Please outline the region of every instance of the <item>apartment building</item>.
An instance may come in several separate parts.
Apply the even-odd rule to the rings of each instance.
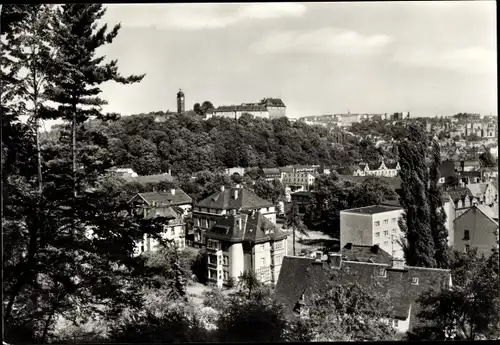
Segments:
[[[138,193],[129,201],[132,211],[135,216],[147,219],[160,217],[165,218],[164,229],[160,235],[163,240],[171,241],[179,249],[185,248],[186,228],[185,218],[191,210],[192,204],[192,200],[185,192],[180,189],[172,189],[168,191],[156,192]],[[159,242],[155,239],[145,234],[143,240],[137,243],[136,254],[148,251],[156,251],[159,247]]]
[[[308,171],[294,171],[290,172],[284,172],[283,174],[282,181],[283,185],[290,186],[292,189],[305,191],[309,191],[313,185],[316,179],[317,173],[313,173]]]
[[[236,214],[227,214],[219,218],[213,226],[205,232],[207,247],[208,260],[207,265],[208,281],[214,283],[220,287],[230,285],[230,282],[236,283],[243,272],[253,270],[256,274],[259,281],[265,284],[276,284],[280,271],[283,258],[287,255],[287,247],[286,243],[287,235],[261,213],[254,210],[246,210]]]
[[[402,217],[404,211],[402,207],[382,205],[374,205],[365,207],[343,210],[340,213],[340,225],[341,229],[340,242],[341,247],[344,247],[347,243],[351,243],[355,245],[364,245],[371,246],[378,244],[380,248],[397,258],[403,258],[403,251],[399,241],[403,235],[399,226],[399,218]]]
[[[194,205],[192,214],[193,222],[193,233],[188,236],[189,245],[197,247],[205,246],[206,242],[204,238],[204,233],[215,225],[216,221],[229,214],[236,215],[243,211],[250,211],[254,210],[260,213],[274,224],[276,224],[276,206],[271,202],[258,197],[255,193],[244,188],[240,185],[229,188],[221,187],[219,191],[202,200]]]

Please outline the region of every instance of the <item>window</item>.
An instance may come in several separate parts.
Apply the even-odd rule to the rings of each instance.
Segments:
[[[385,221],[384,219],[384,224],[388,224],[388,220],[389,221],[387,218]]]
[[[226,271],[224,271],[224,280],[228,280],[229,278],[228,272]]]
[[[379,276],[384,277],[386,277],[386,269],[384,268],[379,268]]]
[[[389,231],[387,230],[385,230],[384,233],[385,236],[387,236]]]
[[[419,278],[417,277],[413,277],[411,281],[411,285],[418,285],[419,283]]]
[[[224,266],[228,266],[229,264],[229,257],[225,255],[223,257],[223,262]]]
[[[465,245],[465,249],[464,247],[465,253],[469,252],[470,248],[470,245]]]
[[[463,240],[470,240],[470,231],[468,230],[464,230],[464,236]]]
[[[208,278],[211,279],[216,279],[217,275],[217,274],[216,270],[210,270],[212,269],[208,270]]]
[[[380,226],[380,221],[375,221],[375,226]]]
[[[275,249],[283,249],[284,245],[283,247],[283,241],[278,241],[277,243],[276,241],[274,245]]]
[[[395,229],[394,227],[392,230],[393,233],[396,233],[397,231],[396,227]]]
[[[208,259],[209,264],[217,264],[217,256],[215,255],[210,255],[209,254]]]
[[[394,327],[398,327],[399,325],[399,320],[395,319],[394,322]]]
[[[380,232],[376,232],[375,235],[375,237],[380,237]]]
[[[265,248],[265,244],[261,244],[260,247],[261,250],[264,250]]]
[[[388,246],[388,241],[384,241],[384,246]]]
[[[260,262],[261,260],[261,267],[264,267],[265,265],[265,258],[261,258]]]
[[[392,218],[392,223],[395,223],[396,222],[396,218]]]

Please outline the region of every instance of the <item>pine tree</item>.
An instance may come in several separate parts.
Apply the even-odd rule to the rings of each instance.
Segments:
[[[432,146],[430,172],[430,180],[428,192],[428,200],[431,214],[430,218],[431,230],[434,243],[436,264],[438,268],[448,268],[449,264],[448,231],[445,224],[446,220],[446,216],[443,204],[443,194],[441,188],[438,184],[440,173],[439,169],[441,162],[440,148],[438,142],[433,141]]]
[[[402,190],[400,196],[400,202],[404,209],[402,229],[405,233],[404,249],[406,261],[408,265],[420,267],[435,267],[436,265],[434,244],[431,229],[430,209],[427,197],[427,191],[429,180],[429,176],[425,162],[426,160],[427,141],[425,133],[418,127],[411,124],[408,128],[408,137],[399,144],[400,162],[401,169],[400,174],[402,181]]]

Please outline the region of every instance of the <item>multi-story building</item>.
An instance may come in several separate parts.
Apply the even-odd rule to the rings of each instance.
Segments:
[[[383,161],[379,164],[371,164],[361,163],[357,169],[353,172],[353,176],[376,176],[393,177],[398,175],[401,169],[399,163],[400,162],[392,163],[386,163]]]
[[[486,205],[473,205],[462,214],[455,219],[455,238],[454,249],[458,251],[462,251],[466,252],[471,249],[477,248],[479,254],[483,254],[489,256],[494,246],[498,246],[498,232],[499,228],[498,217],[498,205],[495,205],[496,211],[491,207]]]
[[[276,179],[282,181],[282,173],[279,168],[263,168],[264,178],[265,180],[270,182]]]
[[[261,283],[268,284],[276,284],[284,257],[287,253],[287,247],[286,243],[287,235],[261,213],[254,210],[249,210],[234,214],[227,214],[217,220],[214,226],[207,230],[205,234],[207,246],[208,260],[207,264],[208,274],[208,281],[215,283],[220,287],[224,285],[230,285],[231,281],[236,283],[243,272],[253,270]]]
[[[191,210],[192,200],[185,192],[180,189],[171,189],[170,191],[156,192],[139,193],[132,198],[129,202],[133,213],[138,217],[146,219],[161,217],[165,218],[164,230],[160,235],[162,239],[174,244],[179,250],[185,247],[186,228],[185,218]],[[143,240],[137,243],[137,253],[141,253],[147,251],[157,251],[159,243],[156,239],[145,234]]]
[[[255,193],[244,188],[240,185],[229,188],[221,187],[220,191],[215,193],[195,204],[192,212],[193,224],[194,227],[193,232],[189,237],[189,244],[198,247],[205,246],[204,233],[215,225],[216,221],[229,214],[236,215],[243,211],[250,211],[255,210],[263,215],[274,224],[276,224],[276,206],[271,202],[258,197]]]
[[[306,191],[310,190],[314,183],[317,175],[317,173],[313,173],[305,171],[294,171],[290,172],[284,172],[283,174],[282,181],[283,185],[289,186],[293,189],[295,187],[301,190]]]
[[[375,205],[364,207],[344,210],[340,211],[340,243],[341,247],[348,243],[356,245],[365,245],[372,246],[376,244],[394,257],[403,258],[403,251],[400,242],[403,234],[399,226],[399,220],[402,216],[404,211],[401,207],[382,205]]]
[[[376,248],[367,247],[363,250],[358,249],[354,255],[343,250],[339,253],[317,253],[317,258],[287,256],[284,258],[274,296],[277,301],[282,304],[287,315],[307,316],[309,308],[312,308],[311,301],[314,295],[323,295],[328,287],[328,283],[332,275],[336,275],[339,284],[346,285],[354,283],[374,287],[379,293],[388,295],[394,314],[383,317],[381,321],[389,322],[400,335],[415,329],[420,324],[419,313],[422,309],[418,299],[421,294],[431,289],[437,291],[443,288],[449,288],[452,284],[451,274],[449,270],[430,268],[406,266],[401,259],[390,258],[390,262],[387,262],[387,254],[384,255],[382,250],[375,251]]]
[[[237,119],[246,113],[256,117],[269,118],[286,117],[286,107],[282,100],[277,98],[265,98],[257,103],[244,103],[240,105],[220,106],[214,109],[210,112],[209,116],[216,116],[227,117]]]
[[[291,193],[291,203],[297,205],[298,209],[299,214],[304,214],[311,205],[313,201],[314,196],[314,192],[308,191],[298,191],[300,192]]]
[[[455,213],[455,219],[457,218],[471,207],[475,202],[475,198],[467,188],[463,187],[458,187],[447,190],[447,193],[450,197],[454,205]]]

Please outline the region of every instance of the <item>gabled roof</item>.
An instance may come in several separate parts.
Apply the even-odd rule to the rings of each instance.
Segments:
[[[205,237],[232,242],[240,242],[261,243],[285,239],[288,236],[263,215],[259,212],[243,211],[237,215],[227,215],[218,219],[213,227],[205,232]]]
[[[476,213],[476,210],[479,210],[482,215],[483,215],[492,222],[498,225],[498,218],[496,218],[495,217],[495,213],[491,207],[486,205],[473,205],[473,206],[456,218],[454,222],[458,221],[463,217],[472,213]],[[497,217],[498,217],[498,212],[496,216]]]
[[[165,207],[158,207],[147,209],[145,213],[145,219],[149,219],[158,217],[162,217],[170,219],[180,219],[184,212],[184,210],[176,206],[167,206]]]
[[[486,191],[487,187],[488,187],[488,183],[471,183],[466,186],[467,188],[471,193],[474,197],[482,197]]]
[[[244,188],[233,187],[231,188],[226,188],[222,191],[219,191],[202,200],[194,206],[199,207],[217,209],[237,209],[248,210],[274,206],[273,203],[259,197],[254,193]],[[237,191],[237,199],[235,197]]]
[[[397,162],[395,163],[385,163],[385,165],[387,168],[388,169],[396,169],[398,164]]]
[[[143,199],[149,206],[153,206],[153,202],[157,205],[180,205],[192,203],[192,199],[181,189],[177,188],[173,195],[171,190],[159,192],[151,192],[139,193],[132,198],[130,202],[139,198]]]
[[[453,188],[455,189],[451,189],[447,190],[448,195],[450,196],[454,203],[458,202],[459,200],[463,200],[462,201],[467,197],[473,197],[473,196],[470,191],[466,188]]]
[[[281,99],[277,98],[265,98],[259,103],[266,105],[264,106],[281,107],[286,107],[284,103]]]
[[[420,306],[416,301],[419,295],[430,288],[438,289],[445,284],[449,284],[451,278],[448,270],[411,267],[406,266],[402,269],[392,268],[390,265],[364,262],[342,261],[340,270],[331,269],[337,273],[341,283],[351,283],[356,282],[363,285],[378,283],[376,288],[379,292],[388,294],[395,311],[395,316],[400,319],[407,319],[411,307],[410,329],[416,324],[416,316],[420,310]],[[325,262],[319,262],[311,258],[286,256],[283,261],[275,291],[275,299],[283,304],[287,313],[291,314],[303,294],[306,299],[314,293],[320,293],[326,288],[328,279],[326,268],[329,264]],[[380,269],[386,269],[385,277],[379,276]],[[412,278],[418,278],[418,285],[411,285]]]

